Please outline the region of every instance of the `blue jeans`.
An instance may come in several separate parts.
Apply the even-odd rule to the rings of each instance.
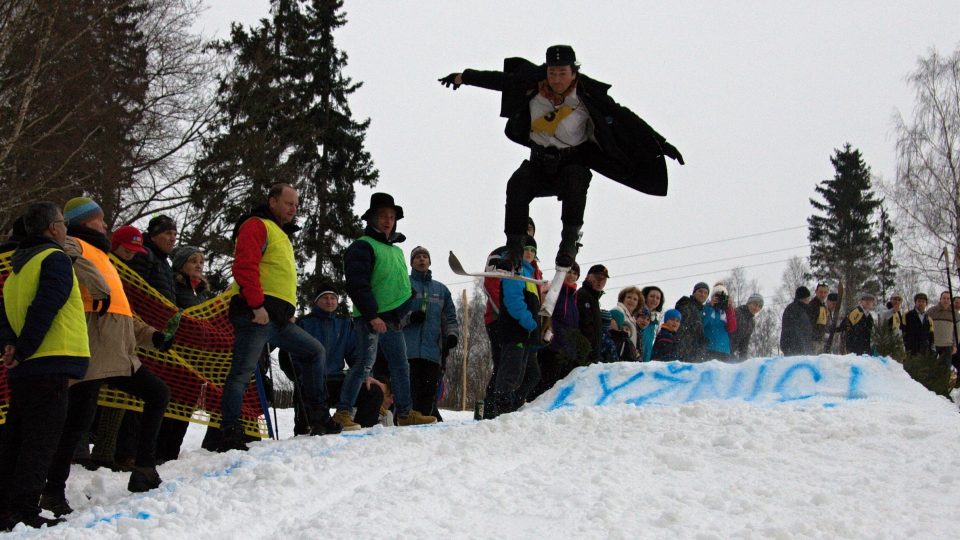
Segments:
[[[298,358],[305,403],[311,407],[325,406],[325,350],[321,343],[300,327],[291,323],[280,328],[272,321],[264,325],[259,325],[244,317],[230,319],[235,332],[232,363],[230,371],[226,379],[223,392],[221,428],[232,427],[239,424],[240,420],[242,397],[248,385],[266,344],[276,346],[290,353],[292,357]]]
[[[344,382],[337,407],[337,411],[351,411],[359,393],[361,386],[369,375],[377,357],[378,346],[382,349],[390,372],[390,386],[393,393],[398,415],[403,416],[412,410],[409,369],[403,332],[388,325],[386,333],[380,334],[372,330],[368,322],[356,318],[355,323],[357,327],[359,343],[363,351],[362,361],[351,367]]]

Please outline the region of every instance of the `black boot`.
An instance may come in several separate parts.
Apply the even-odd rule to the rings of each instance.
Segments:
[[[39,502],[40,509],[42,509],[51,511],[56,517],[59,517],[70,514],[74,511],[69,505],[64,493],[52,493],[54,494],[42,493]]]
[[[221,440],[217,450],[219,452],[226,452],[232,450],[248,451],[249,449],[243,439],[244,433],[241,425],[238,424],[233,426],[229,426],[225,428],[221,428]]]
[[[309,434],[313,436],[317,436],[339,434],[343,429],[342,425],[331,417],[327,408],[324,406],[310,412],[311,421]]]
[[[18,523],[22,523],[31,528],[40,528],[44,526],[52,527],[65,521],[63,518],[56,518],[52,519],[43,517],[39,514],[39,509],[35,512],[31,511],[27,512],[13,513],[3,525],[6,531],[12,530]]]
[[[130,492],[138,493],[139,492],[147,492],[160,486],[162,481],[155,467],[144,467],[134,466],[127,487]]]
[[[579,250],[580,245],[581,232],[579,228],[564,228],[561,232],[561,240],[555,262],[556,267],[561,268],[570,268],[574,263]]]

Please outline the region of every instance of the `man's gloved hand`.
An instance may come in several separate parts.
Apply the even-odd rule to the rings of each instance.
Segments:
[[[677,148],[668,142],[663,142],[662,147],[665,156],[666,156],[677,161],[680,165],[684,165],[685,163],[682,156]]]
[[[456,347],[458,343],[458,339],[456,335],[447,335],[445,339],[444,346],[444,354],[445,354]]]
[[[412,312],[409,319],[411,324],[421,324],[425,321],[426,317],[426,312],[418,310]]]
[[[448,75],[437,80],[443,85],[448,88],[452,87],[456,91],[462,84],[462,78],[460,82],[456,80],[462,75],[459,73],[452,73]]]
[[[160,352],[167,352],[172,347],[173,343],[173,339],[166,341],[163,333],[159,331],[155,331],[152,336],[152,343],[155,348]]]

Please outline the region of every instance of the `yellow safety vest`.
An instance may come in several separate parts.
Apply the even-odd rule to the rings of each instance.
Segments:
[[[42,357],[59,356],[90,357],[86,320],[84,313],[83,303],[76,276],[71,269],[72,287],[70,295],[57,314],[50,328],[38,348],[27,360]],[[11,272],[3,287],[4,306],[7,318],[15,333],[19,336],[25,326],[27,312],[37,293],[42,262],[50,254],[61,250],[49,248],[32,257],[18,272]]]
[[[296,307],[297,301],[296,293],[297,287],[296,265],[293,248],[288,236],[272,219],[256,218],[261,220],[265,225],[267,236],[266,245],[259,263],[260,284],[264,294],[283,300]],[[239,285],[235,281],[232,285],[233,290],[239,290]]]

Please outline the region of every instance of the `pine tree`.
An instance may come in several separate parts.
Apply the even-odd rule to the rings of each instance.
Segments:
[[[191,243],[205,247],[216,260],[211,270],[222,285],[232,253],[232,232],[237,221],[257,205],[263,204],[270,185],[282,181],[294,185],[299,191],[299,212],[302,228],[294,243],[299,265],[306,269],[300,282],[301,300],[305,300],[321,275],[341,282],[343,248],[361,229],[358,217],[354,214],[355,184],[374,186],[378,175],[363,142],[369,121],[357,122],[352,117],[347,98],[361,86],[342,74],[348,57],[334,45],[333,31],[346,23],[341,0],[272,0],[271,17],[250,30],[234,24],[230,40],[216,45],[219,53],[233,57],[234,69],[220,80],[216,135],[205,142],[191,194],[199,218],[187,237]]]
[[[872,224],[873,213],[881,206],[872,189],[870,169],[863,160],[860,152],[847,143],[842,150],[836,150],[831,162],[835,169],[834,178],[822,181],[816,188],[816,192],[822,197],[822,201],[810,199],[810,203],[818,213],[808,217],[808,235],[811,246],[810,264],[814,276],[821,280],[840,280],[849,294],[845,294],[844,305],[849,308],[860,291],[864,290],[874,273],[875,256],[880,250],[877,235]]]
[[[893,238],[896,232],[885,207],[882,203],[879,208],[876,226],[877,242],[877,251],[874,258],[875,275],[870,279],[866,285],[867,290],[877,294],[885,301],[890,293],[892,293],[896,283],[897,265],[894,261],[894,251]]]

